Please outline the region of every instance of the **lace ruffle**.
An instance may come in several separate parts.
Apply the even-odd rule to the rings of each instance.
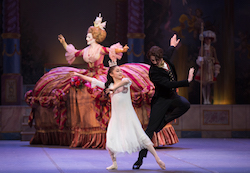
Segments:
[[[121,44],[119,43],[117,43],[115,44],[110,47],[109,54],[110,59],[114,62],[115,61],[118,59],[120,60],[121,59],[123,54],[121,53],[116,53],[115,50],[118,49],[122,49],[123,48]]]
[[[66,52],[65,55],[66,59],[70,65],[71,64],[74,62],[74,61],[76,57],[75,56],[75,52],[79,51],[76,49],[75,48],[72,44],[69,44],[66,48]]]

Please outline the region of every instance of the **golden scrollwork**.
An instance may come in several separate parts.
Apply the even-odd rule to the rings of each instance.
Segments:
[[[13,52],[14,53],[8,53],[6,50],[6,44],[4,44],[4,48],[2,54],[3,56],[6,55],[9,57],[15,56],[13,55],[16,53],[18,54],[16,55],[21,55],[20,49],[18,52],[17,50],[16,46],[17,47],[16,43],[14,46],[15,48]]]
[[[137,55],[134,51],[134,44],[132,44],[131,47],[132,48],[128,50],[131,50],[126,53],[129,55],[131,55],[131,52],[135,57],[139,57],[143,55],[144,57],[145,54],[144,49],[144,45],[141,45],[141,52],[138,54]]]

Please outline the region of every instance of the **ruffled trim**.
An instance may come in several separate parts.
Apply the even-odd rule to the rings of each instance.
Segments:
[[[110,47],[109,54],[110,59],[114,62],[115,61],[118,59],[120,60],[121,59],[123,54],[121,53],[116,53],[115,50],[118,49],[122,49],[123,48],[121,44],[119,43],[117,43],[115,44]]]
[[[67,119],[66,113],[67,109],[66,106],[67,94],[61,89],[53,89],[50,96],[42,96],[40,97],[32,96],[32,92],[31,90],[26,93],[25,95],[25,99],[26,103],[34,109],[40,105],[43,107],[45,107],[49,108],[53,107],[54,119],[55,117],[56,121],[59,125],[59,129],[61,130],[64,128],[64,124]],[[32,126],[32,122],[34,118],[33,111],[32,109],[30,116],[29,117],[29,125]]]
[[[124,148],[122,148],[122,147],[118,149],[119,148],[114,149],[114,147],[112,145],[106,146],[106,149],[111,151],[116,156],[127,153],[130,154],[137,152],[143,149],[147,148],[146,145],[145,146],[142,142],[141,145],[135,146],[131,146]]]
[[[73,147],[92,148],[99,148],[103,149],[106,148],[106,131],[101,129],[95,129],[90,131],[85,129],[76,128],[72,130],[67,130],[45,129],[36,129],[36,132],[32,139],[30,140],[30,144],[56,145],[61,145]],[[155,147],[167,145],[171,145],[179,142],[178,138],[172,126],[167,125],[165,128],[156,134],[154,134],[153,141],[154,148]],[[147,143],[148,140],[143,138],[142,139],[142,140],[146,140],[142,142],[148,145],[152,145],[152,143]],[[134,152],[138,151],[146,146],[143,147],[134,149]]]
[[[60,145],[72,147],[93,148],[99,148],[103,149],[105,148],[106,136],[106,131],[98,130],[92,130],[92,134],[83,129],[77,128],[76,129],[70,130],[62,130],[64,131],[49,129],[47,130],[37,129],[35,134],[31,140],[30,139],[30,144],[34,144],[53,145]]]
[[[126,149],[122,150],[116,151],[112,149],[112,146],[106,147],[106,149],[108,149],[112,151],[116,156],[122,154],[127,153],[129,154],[140,151],[142,149],[147,148],[147,146],[152,145],[155,147],[170,145],[171,145],[175,144],[179,142],[178,138],[172,125],[168,124],[162,130],[157,133],[154,133],[154,135],[151,142],[147,136],[143,136],[139,139],[139,143],[143,145],[141,145],[133,148],[129,148],[129,151],[125,150]]]
[[[143,146],[142,148],[147,148],[147,146],[152,145],[154,145],[147,135],[146,134],[142,136],[141,136],[139,140],[141,144],[142,142]]]
[[[54,145],[69,146],[71,142],[72,138],[72,134],[68,131],[49,130],[36,130],[36,132],[35,134],[30,141],[30,144],[37,144],[50,145]]]
[[[99,148],[103,149],[105,148],[106,136],[106,131],[105,131],[100,128],[92,129],[91,131],[84,129],[79,128],[75,128],[74,131],[71,132],[75,133],[73,135],[73,139],[71,143],[70,147],[77,147],[79,146],[83,148]]]
[[[162,130],[157,133],[154,133],[154,135],[152,139],[153,144],[154,142],[154,147],[169,145],[171,145],[179,142],[178,137],[176,134],[176,133],[173,126],[169,124],[167,124]]]
[[[66,59],[70,65],[71,64],[74,62],[74,61],[76,57],[75,56],[75,52],[79,51],[76,49],[75,48],[72,44],[69,44],[66,48],[66,52],[65,55]]]

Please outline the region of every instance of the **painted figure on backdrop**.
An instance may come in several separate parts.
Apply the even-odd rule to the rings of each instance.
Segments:
[[[144,15],[145,29],[145,34],[148,36],[144,39],[146,40],[146,44],[148,48],[147,51],[151,47],[150,44],[155,41],[156,38],[161,38],[162,40],[162,33],[163,35],[162,27],[162,23],[163,25],[164,30],[169,31],[167,32],[173,33],[170,27],[171,23],[171,19],[173,15],[173,13],[171,5],[173,1],[171,0],[161,1],[163,0],[151,0],[149,1],[145,1],[144,4],[145,11]],[[187,5],[188,4],[187,0],[181,0],[183,6]]]
[[[203,34],[200,34],[200,39],[204,39],[204,41],[203,52],[199,51],[199,56],[196,61],[197,65],[198,63],[199,68],[195,77],[196,81],[200,82],[202,78],[202,89],[203,100],[203,104],[211,104],[210,95],[211,97],[211,92],[213,85],[213,84],[217,79],[217,77],[220,72],[220,64],[217,58],[216,51],[214,47],[211,44],[216,41],[216,35],[213,31],[209,30],[203,32]],[[201,78],[201,73],[202,75],[202,77]],[[202,73],[201,72],[202,69]]]
[[[185,38],[186,37],[182,34],[182,30],[187,29],[189,33],[193,32],[193,36],[195,40],[196,39],[200,33],[201,24],[203,21],[202,17],[203,13],[201,9],[197,8],[195,11],[195,15],[193,15],[193,11],[192,8],[188,8],[188,10],[187,14],[182,14],[179,19],[180,25],[173,28],[172,27],[172,31],[176,32],[181,38]],[[186,26],[187,24],[187,28]]]
[[[163,56],[163,51],[160,47],[156,46],[151,47],[147,54],[148,59],[151,61],[151,66],[149,71],[149,75],[150,79],[154,84],[155,88],[155,93],[152,100],[151,105],[151,109],[149,123],[147,128],[145,132],[151,139],[155,131],[156,132],[160,131],[167,123],[168,123],[178,118],[188,111],[190,105],[189,101],[185,98],[177,94],[176,89],[179,87],[185,87],[189,86],[189,84],[193,79],[194,68],[190,68],[189,72],[188,79],[179,81],[177,80],[177,76],[174,65],[169,61],[173,53],[174,49],[178,44],[180,40],[176,38],[178,36],[174,35],[170,41],[170,46],[167,51],[165,56]],[[142,149],[139,153],[138,160],[133,164],[133,169],[139,169],[143,162],[143,158],[147,156],[147,149]]]
[[[107,76],[107,82],[105,83],[94,78],[89,77],[85,75],[74,73],[74,75],[78,76],[82,79],[91,83],[91,87],[97,86],[103,89],[111,99],[111,117],[108,126],[106,136],[106,149],[109,151],[113,164],[105,169],[112,170],[116,170],[118,167],[116,159],[118,153],[130,153],[136,152],[143,148],[147,148],[154,156],[156,161],[162,169],[165,169],[165,164],[160,159],[155,150],[151,141],[144,131],[134,109],[131,101],[130,88],[132,81],[128,78],[123,78],[122,71],[116,61],[109,61],[109,68]]]
[[[238,38],[234,39],[238,42],[239,46],[235,49],[235,51],[239,51],[239,56],[241,59],[246,52],[247,54],[247,58],[250,59],[250,44],[248,43],[249,37],[249,36],[248,32],[239,31],[238,34]]]
[[[88,69],[79,69],[71,67],[58,67],[51,70],[39,79],[33,91],[28,91],[26,94],[26,102],[33,107],[33,114],[38,105],[47,108],[53,108],[54,116],[60,130],[64,129],[65,123],[67,119],[67,107],[66,100],[68,94],[74,94],[71,87],[76,87],[83,86],[84,88],[78,91],[84,95],[84,99],[73,97],[76,99],[82,99],[69,105],[79,110],[81,125],[78,121],[74,121],[79,123],[70,129],[78,131],[74,133],[73,141],[69,146],[74,147],[82,145],[86,148],[92,147],[97,148],[103,148],[105,145],[105,140],[103,130],[100,129],[106,129],[110,116],[110,107],[108,99],[103,99],[102,89],[98,88],[90,88],[91,84],[87,81],[74,82],[75,78],[70,72],[76,72],[80,74],[95,78],[105,83],[107,79],[106,79],[108,68],[103,65],[104,56],[108,54],[111,60],[122,58],[122,54],[128,50],[127,46],[123,47],[118,43],[109,47],[105,47],[99,44],[106,38],[106,33],[105,29],[106,22],[102,22],[102,17],[98,16],[94,22],[94,26],[90,26],[87,33],[86,40],[88,45],[85,49],[78,50],[71,44],[67,44],[62,34],[58,35],[58,39],[65,49],[66,51],[66,58],[69,64],[72,64],[76,57],[82,57],[84,61],[88,63]],[[140,63],[128,63],[120,66],[123,72],[124,77],[128,78],[132,81],[131,88],[132,103],[136,110],[140,120],[143,125],[147,125],[150,108],[150,102],[154,92],[154,86],[148,77],[149,64]],[[170,124],[162,130],[160,135],[154,135],[155,137],[153,141],[156,146],[173,144],[178,142],[178,138],[172,126]],[[101,127],[96,127],[96,124],[91,125],[93,120],[92,115],[99,123]],[[86,116],[90,106],[94,109],[94,116],[91,112]],[[32,141],[40,141],[44,139],[36,139],[40,137],[35,135]],[[34,117],[32,113],[30,116],[30,125]],[[73,105],[82,102],[81,106]],[[86,130],[91,131],[91,135]],[[48,137],[52,136],[48,132]],[[83,141],[88,142],[87,145]],[[90,143],[89,141],[95,141]],[[85,139],[90,138],[89,140]]]

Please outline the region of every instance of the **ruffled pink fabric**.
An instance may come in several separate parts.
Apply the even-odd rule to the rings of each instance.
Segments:
[[[72,44],[69,44],[66,48],[66,52],[65,55],[66,59],[70,65],[71,64],[74,62],[74,61],[76,57],[75,56],[75,52],[79,51],[76,49],[75,48]]]
[[[123,54],[121,53],[115,53],[115,49],[122,49],[123,48],[121,44],[119,43],[117,43],[115,44],[110,47],[109,54],[110,59],[114,62],[115,61],[118,59],[120,60],[121,59]]]

